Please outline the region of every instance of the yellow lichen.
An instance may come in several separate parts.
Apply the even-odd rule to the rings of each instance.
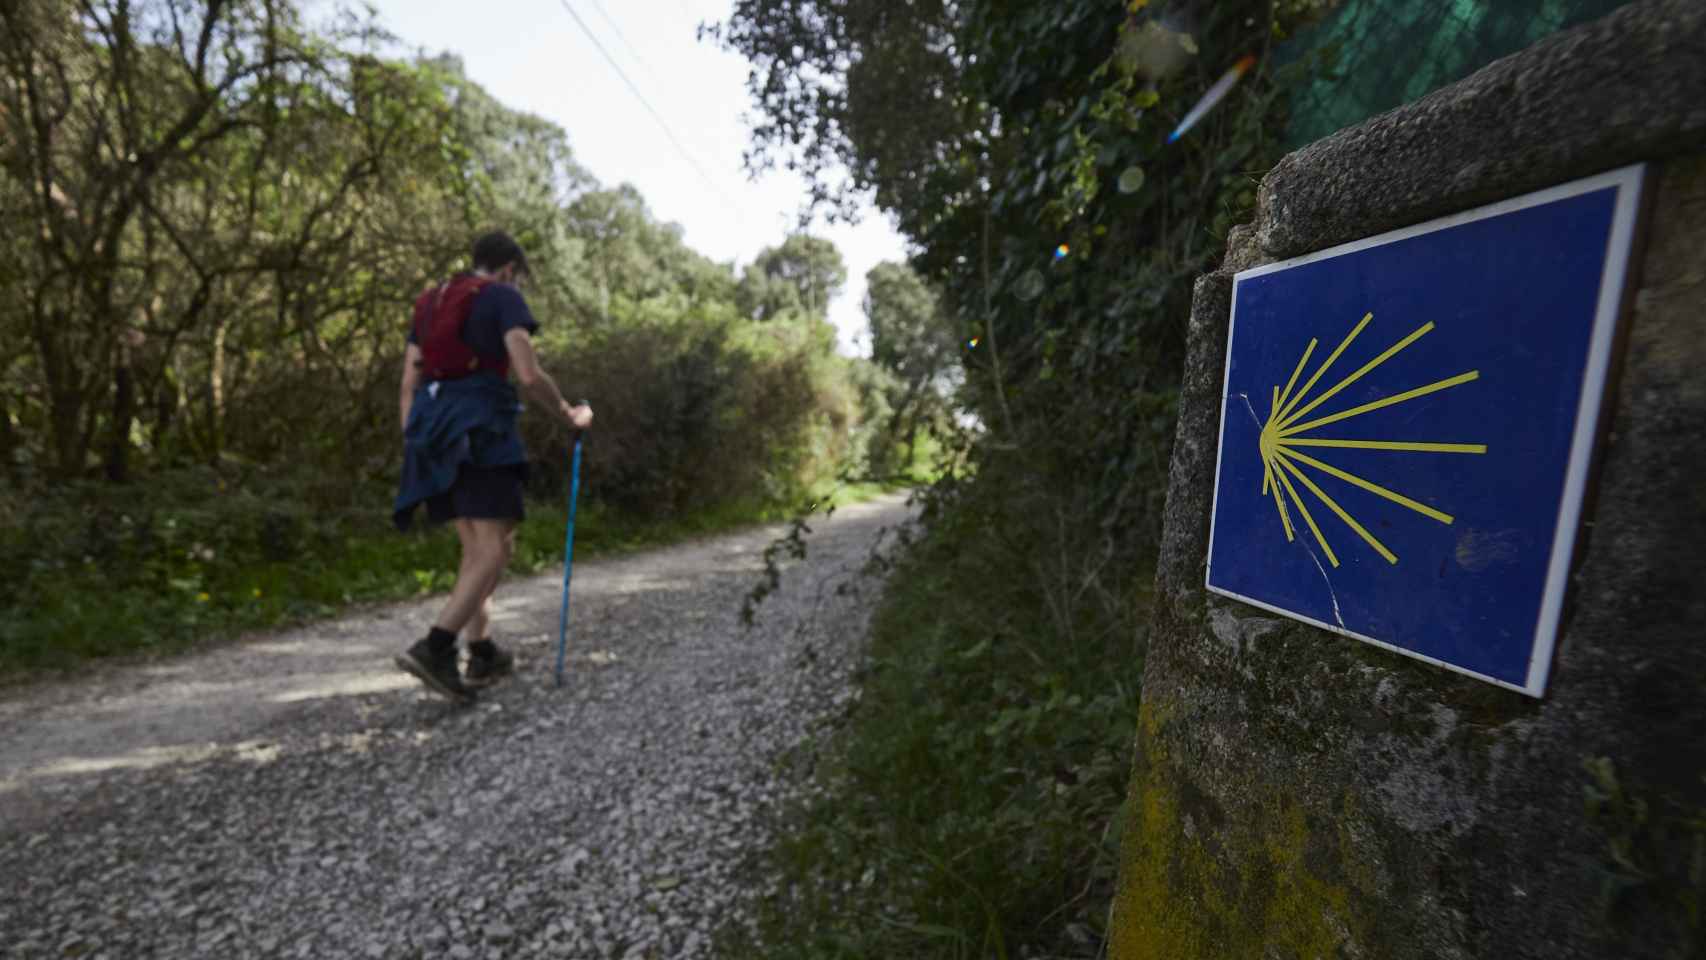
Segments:
[[[1187,831],[1181,789],[1189,774],[1170,761],[1161,718],[1146,703],[1140,711],[1140,748],[1126,805],[1121,877],[1114,899],[1110,932],[1110,960],[1182,960],[1280,956],[1309,960],[1334,957],[1346,939],[1365,945],[1366,924],[1358,917],[1359,896],[1350,888],[1317,875],[1304,861],[1311,843],[1327,851],[1353,879],[1369,873],[1348,862],[1340,829],[1312,833],[1304,807],[1292,798],[1253,783],[1241,806],[1217,827],[1195,821]]]

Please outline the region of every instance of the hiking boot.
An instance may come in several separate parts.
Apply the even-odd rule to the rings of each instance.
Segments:
[[[426,639],[422,639],[394,659],[398,667],[418,678],[432,690],[460,704],[471,704],[475,698],[474,692],[464,685],[458,671],[455,646],[442,653],[435,653]]]
[[[469,660],[462,680],[467,687],[483,687],[512,672],[514,665],[514,655],[488,640],[469,643]]]

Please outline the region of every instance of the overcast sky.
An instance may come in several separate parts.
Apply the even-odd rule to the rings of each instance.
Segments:
[[[576,159],[607,187],[629,181],[639,189],[657,220],[681,224],[688,245],[717,261],[751,262],[762,248],[779,244],[790,229],[805,192],[800,180],[782,170],[750,182],[741,165],[748,140],[747,61],[695,36],[698,23],[727,19],[733,0],[489,0],[474,4],[444,0],[369,0],[381,22],[411,50],[455,53],[463,60],[467,75],[506,105],[551,119],[565,130]],[[850,282],[829,310],[844,353],[869,355],[869,343],[861,305],[865,273],[879,261],[904,259],[904,242],[880,213],[870,208],[859,226],[814,227],[813,234],[832,239],[846,260]],[[684,153],[615,71],[572,15],[574,11],[686,149]]]

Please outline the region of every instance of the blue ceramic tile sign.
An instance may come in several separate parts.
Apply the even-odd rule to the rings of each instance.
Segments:
[[[1620,308],[1644,167],[1631,167],[1281,263],[1244,271],[1235,277],[1206,583],[1210,590],[1533,696],[1542,695],[1550,666]]]

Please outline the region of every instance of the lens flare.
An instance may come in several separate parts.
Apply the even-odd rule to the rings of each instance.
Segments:
[[[1127,71],[1144,75],[1152,80],[1161,80],[1174,76],[1182,70],[1197,51],[1195,41],[1188,33],[1172,29],[1164,21],[1148,20],[1142,24],[1128,23],[1122,31],[1115,52],[1116,61]]]
[[[1170,134],[1165,138],[1168,144],[1174,143],[1187,133],[1230,92],[1237,83],[1255,64],[1256,58],[1252,55],[1246,55],[1238,61],[1211,87]]]
[[[1045,282],[1040,270],[1034,268],[1024,273],[1016,285],[1015,294],[1022,301],[1031,301],[1037,299],[1043,292],[1045,288]]]

